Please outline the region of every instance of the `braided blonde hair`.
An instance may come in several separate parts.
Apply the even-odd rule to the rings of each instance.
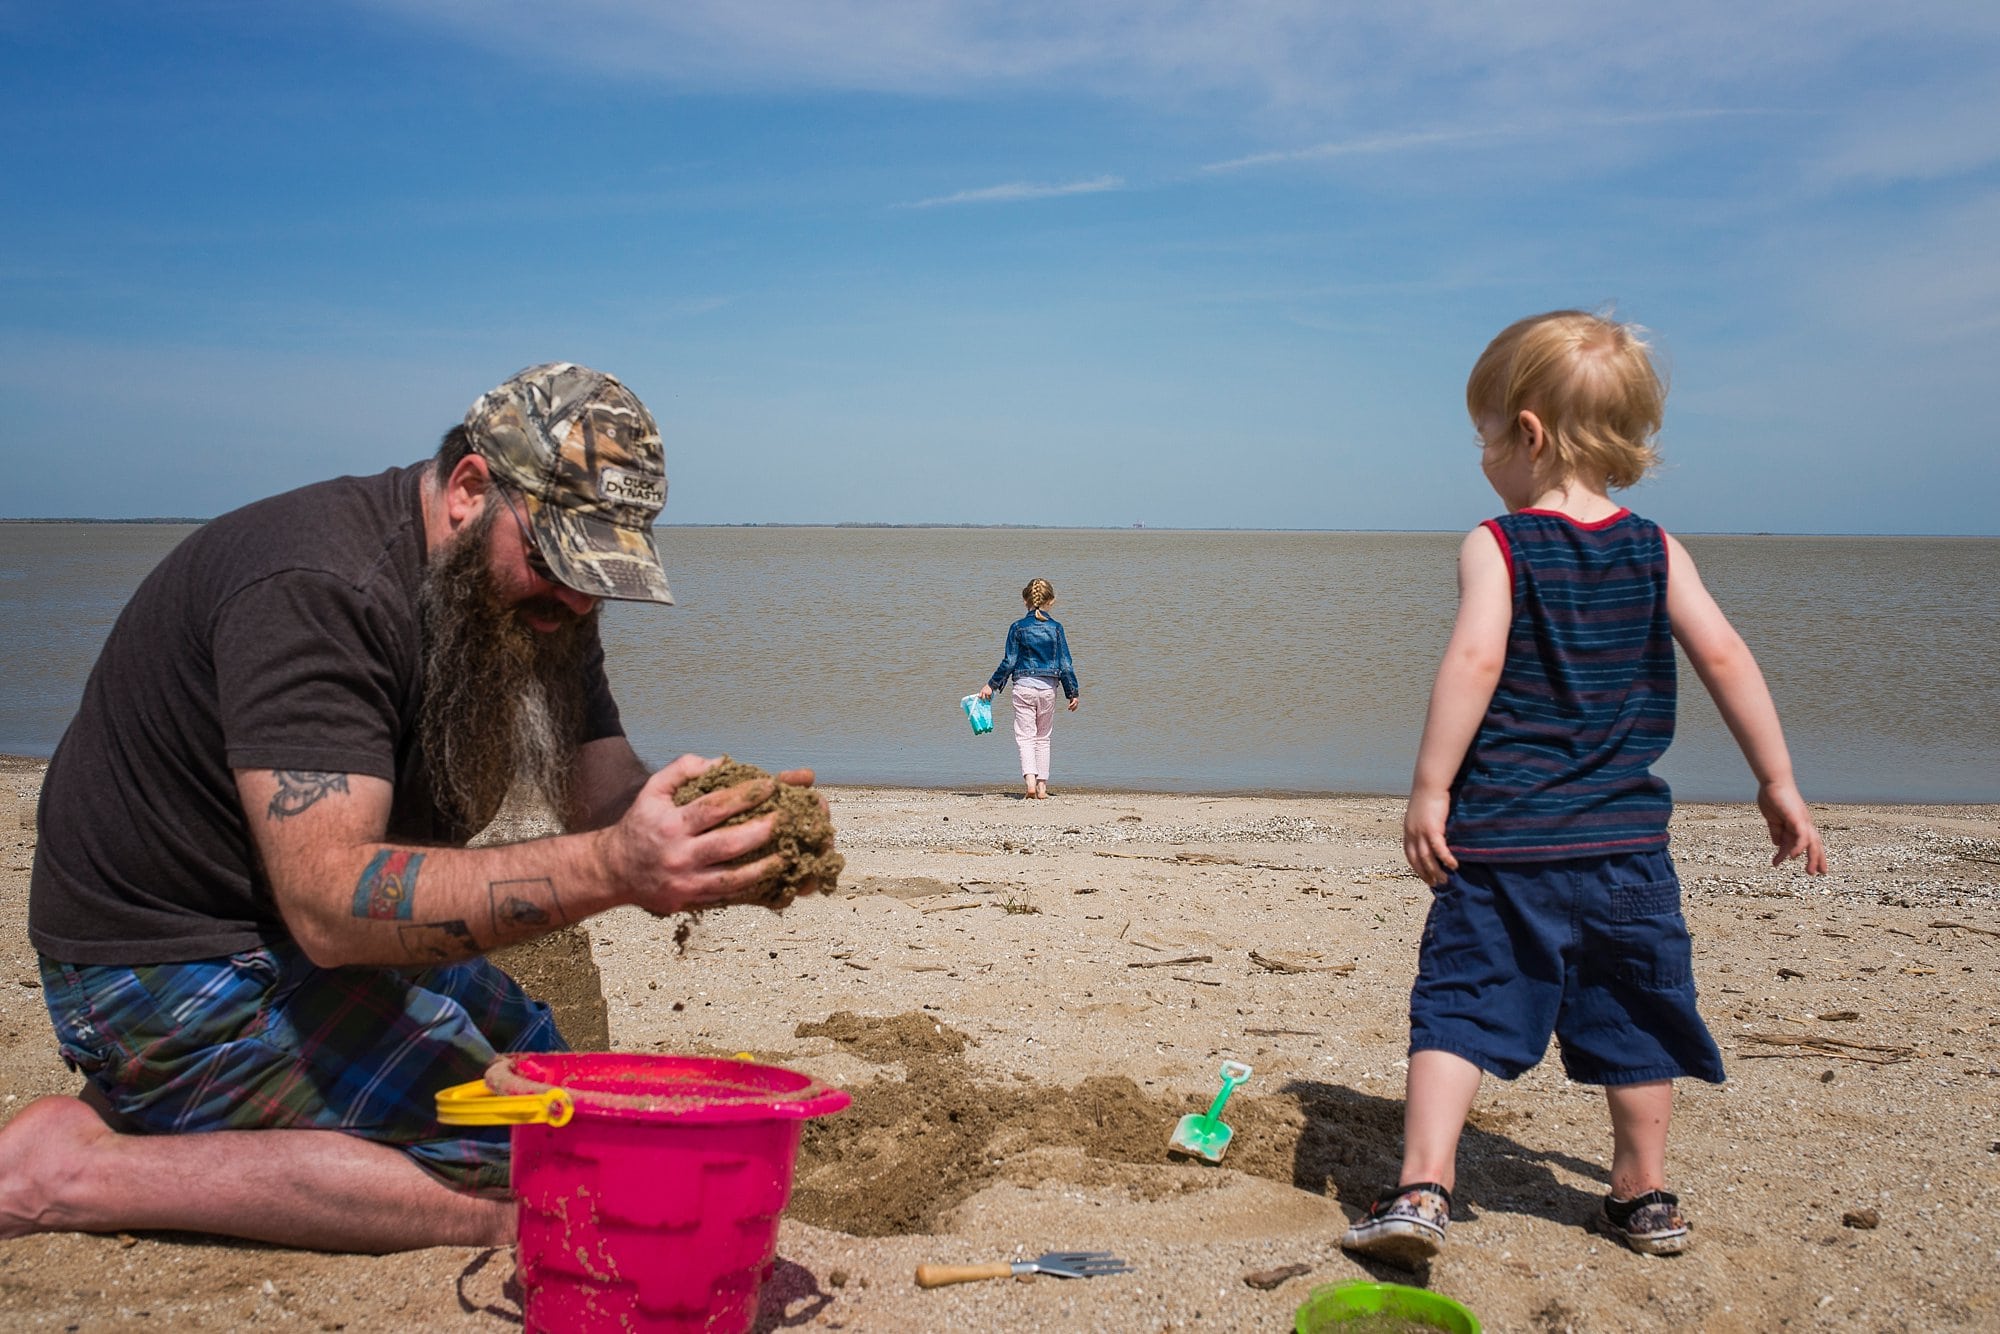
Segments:
[[[1022,591],[1022,596],[1032,614],[1038,619],[1048,620],[1043,609],[1054,600],[1055,592],[1052,584],[1046,579],[1036,578],[1030,580]]]

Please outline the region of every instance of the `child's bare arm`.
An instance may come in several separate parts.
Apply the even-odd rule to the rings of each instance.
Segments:
[[[1826,865],[1821,838],[1794,780],[1792,765],[1774,703],[1753,655],[1701,582],[1691,558],[1676,538],[1666,535],[1669,566],[1668,607],[1673,633],[1717,706],[1758,781],[1757,803],[1766,819],[1776,851],[1772,865],[1804,855],[1808,874],[1824,874]]]
[[[1461,546],[1458,565],[1460,601],[1456,622],[1434,682],[1405,818],[1404,851],[1411,867],[1428,885],[1441,885],[1457,864],[1446,843],[1445,830],[1449,807],[1449,788],[1485,714],[1502,671],[1512,613],[1511,578],[1494,533],[1483,526],[1472,531]]]

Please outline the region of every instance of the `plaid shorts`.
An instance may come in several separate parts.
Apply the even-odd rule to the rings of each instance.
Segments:
[[[65,1062],[85,1075],[137,1133],[191,1133],[227,1129],[319,1129],[343,1132],[396,1147],[436,1178],[457,1190],[499,1195],[509,1185],[510,1129],[445,1127],[437,1121],[433,1095],[442,1088],[480,1078],[498,1052],[566,1050],[547,1006],[529,998],[505,972],[483,958],[412,972],[366,967],[318,968],[293,945],[278,944],[207,960],[155,965],[73,965],[41,958],[43,991]]]

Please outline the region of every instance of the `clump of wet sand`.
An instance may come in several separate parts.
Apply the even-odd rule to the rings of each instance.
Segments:
[[[777,782],[770,798],[724,823],[734,825],[777,812],[773,841],[740,860],[751,863],[775,851],[781,860],[777,876],[757,886],[747,901],[782,911],[802,894],[834,894],[846,859],[834,849],[834,831],[831,819],[818,794],[810,787]],[[766,770],[723,756],[707,770],[675,789],[674,802],[684,806],[704,795],[748,781],[773,777]]]

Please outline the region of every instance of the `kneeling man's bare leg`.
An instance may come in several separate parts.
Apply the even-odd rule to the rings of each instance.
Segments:
[[[394,1148],[331,1130],[231,1130],[179,1135],[130,1135],[114,1132],[83,1100],[46,1096],[32,1102],[0,1131],[0,1240],[45,1231],[183,1230],[228,1235],[308,1249],[381,1253],[440,1245],[503,1245],[514,1240],[514,1203],[454,1192]]]

